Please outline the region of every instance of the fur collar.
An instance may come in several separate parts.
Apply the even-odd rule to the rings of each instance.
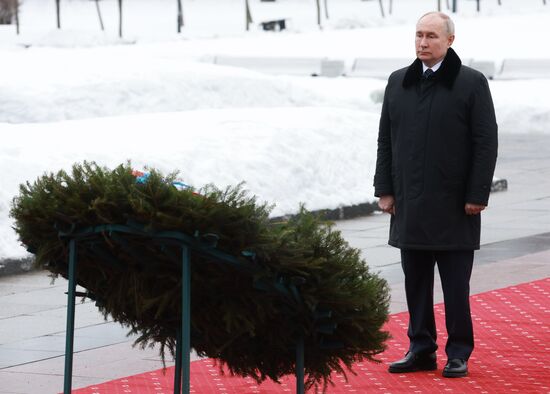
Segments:
[[[449,48],[442,64],[440,68],[435,75],[440,82],[448,88],[451,89],[458,74],[462,64],[460,59],[456,53],[452,48]],[[407,69],[403,82],[403,87],[407,88],[419,82],[422,74],[422,62],[417,58]]]

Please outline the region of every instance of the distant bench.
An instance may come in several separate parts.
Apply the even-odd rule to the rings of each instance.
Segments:
[[[279,20],[274,20],[262,22],[261,21],[260,25],[264,31],[281,31],[286,29],[287,25],[287,20],[285,19],[277,19]]]
[[[495,62],[491,61],[477,60],[472,60],[469,66],[474,69],[484,74],[487,79],[494,79],[494,78],[496,74],[496,69]]]
[[[514,59],[504,59],[500,72],[495,78],[502,79],[525,79],[546,78],[550,78],[550,58],[528,59],[521,59],[518,58]]]
[[[351,77],[359,77],[376,78],[387,79],[393,71],[411,65],[412,60],[408,58],[356,58],[350,71],[347,75]]]
[[[212,59],[214,64],[244,68],[260,72],[271,74],[296,75],[303,76],[322,76],[333,77],[342,75],[344,72],[344,62],[339,60],[330,60],[326,58],[285,57],[249,57],[227,56],[216,56]]]

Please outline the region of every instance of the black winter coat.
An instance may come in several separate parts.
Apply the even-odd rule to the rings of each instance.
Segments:
[[[390,76],[385,92],[379,130],[376,170],[374,180],[375,196],[391,195],[395,197],[395,214],[391,218],[389,245],[404,249],[441,250],[468,250],[479,249],[480,237],[480,215],[467,216],[464,209],[466,203],[487,205],[497,156],[497,127],[492,99],[486,78],[479,72],[463,65],[454,51],[450,48],[440,68],[429,80],[422,80],[422,62],[417,58],[410,67],[397,70]]]

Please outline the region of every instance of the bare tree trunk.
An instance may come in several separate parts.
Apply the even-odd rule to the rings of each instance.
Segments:
[[[457,12],[457,0],[453,0],[452,3],[452,12],[455,13]]]
[[[57,24],[57,28],[59,29],[61,28],[60,19],[60,0],[56,0],[56,12]]]
[[[446,0],[446,5],[448,11],[450,9],[450,5],[449,0]]]
[[[391,15],[393,11],[393,0],[390,0],[389,3],[389,14]]]
[[[104,25],[100,8],[99,4],[99,0],[95,0],[96,8],[100,24],[101,30],[104,31]]]
[[[441,11],[441,0],[438,0],[437,3],[437,7],[438,11]]]
[[[18,35],[20,34],[19,15],[19,0],[15,0],[15,5],[14,3],[15,10],[15,14],[16,30],[16,34]]]
[[[246,24],[246,31],[249,31],[250,27],[250,24],[253,23],[253,19],[252,18],[250,9],[249,2],[248,0],[245,0],[245,10],[246,16],[245,14]]]
[[[329,19],[328,4],[327,5],[328,0],[324,0],[324,5],[325,15],[326,19]]]
[[[177,0],[178,15],[177,16],[177,32],[180,34],[184,23],[183,20],[183,13],[182,0]]]
[[[498,5],[501,6],[502,4],[501,5],[501,0],[498,0]]]
[[[123,13],[122,4],[122,0],[118,0],[119,16],[119,37],[122,38],[122,31]]]
[[[321,23],[321,13],[320,0],[316,0],[317,16],[317,21],[319,28],[322,28]]]
[[[382,0],[379,0],[379,3],[382,17],[385,17],[385,14]]]
[[[476,4],[477,2],[476,6],[477,12],[480,12],[480,0],[476,0]]]

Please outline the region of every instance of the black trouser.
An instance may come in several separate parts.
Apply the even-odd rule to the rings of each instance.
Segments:
[[[469,284],[473,263],[473,251],[441,251],[401,250],[402,265],[405,276],[405,286],[408,309],[410,318],[408,332],[410,343],[410,351],[416,353],[431,353],[438,349],[436,342],[437,337],[433,307],[434,267],[436,261],[440,275],[445,303],[446,325],[448,339],[445,349],[448,359],[459,358],[467,360],[472,352],[474,347],[473,330],[469,302]]]

